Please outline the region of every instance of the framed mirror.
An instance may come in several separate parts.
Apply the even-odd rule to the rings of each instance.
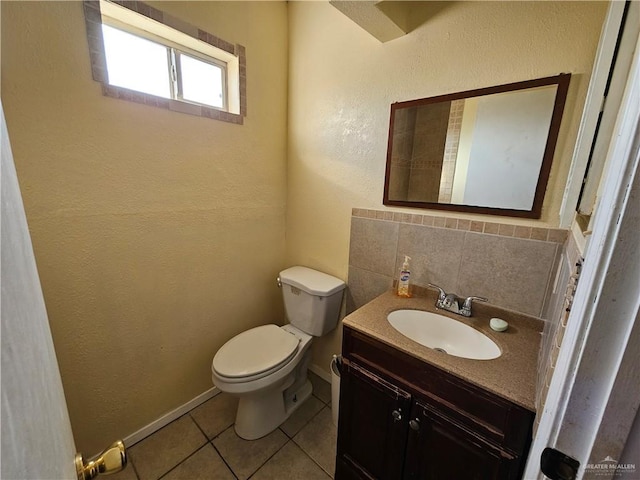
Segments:
[[[392,104],[391,111],[383,203],[387,205],[533,218],[539,218],[550,172],[571,74],[561,75]]]

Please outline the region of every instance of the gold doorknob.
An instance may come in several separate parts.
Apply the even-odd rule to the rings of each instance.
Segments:
[[[124,469],[127,463],[127,456],[125,447],[122,441],[118,440],[100,454],[98,458],[85,464],[81,453],[76,454],[75,463],[78,480],[90,480],[101,474],[111,474],[116,473]]]

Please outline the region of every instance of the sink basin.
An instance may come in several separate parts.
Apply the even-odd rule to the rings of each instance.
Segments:
[[[387,317],[389,322],[398,332],[416,342],[433,349],[458,357],[481,360],[488,360],[497,358],[501,355],[501,351],[495,342],[477,330],[461,322],[439,314],[425,311],[404,309],[391,312]]]

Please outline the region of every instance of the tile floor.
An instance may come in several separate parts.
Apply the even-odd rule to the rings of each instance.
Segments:
[[[279,428],[265,437],[252,441],[243,440],[236,435],[233,426],[237,402],[234,398],[224,394],[219,394],[128,449],[129,455],[129,464],[125,470],[111,477],[112,480],[202,480],[250,479],[261,480],[278,479],[325,480],[333,477],[335,467],[336,429],[332,422],[331,407],[331,386],[310,371],[309,375],[313,386],[313,395]]]

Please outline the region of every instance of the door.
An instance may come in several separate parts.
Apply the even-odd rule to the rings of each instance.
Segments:
[[[0,186],[1,192],[0,242],[1,256],[0,284],[1,288],[0,306],[1,326],[1,445],[2,457],[0,475],[1,479],[77,479],[74,461],[75,449],[67,408],[49,327],[48,321],[14,165],[3,111],[0,104],[1,152]]]
[[[336,480],[355,478],[400,479],[402,474],[408,424],[406,419],[409,413],[411,395],[406,392],[351,362],[344,361],[341,379],[341,390],[336,478]]]
[[[416,401],[413,406],[409,422],[410,427],[408,436],[404,475],[404,480],[468,480],[515,479],[519,478],[519,462],[516,457],[501,450],[443,415],[429,405]]]

